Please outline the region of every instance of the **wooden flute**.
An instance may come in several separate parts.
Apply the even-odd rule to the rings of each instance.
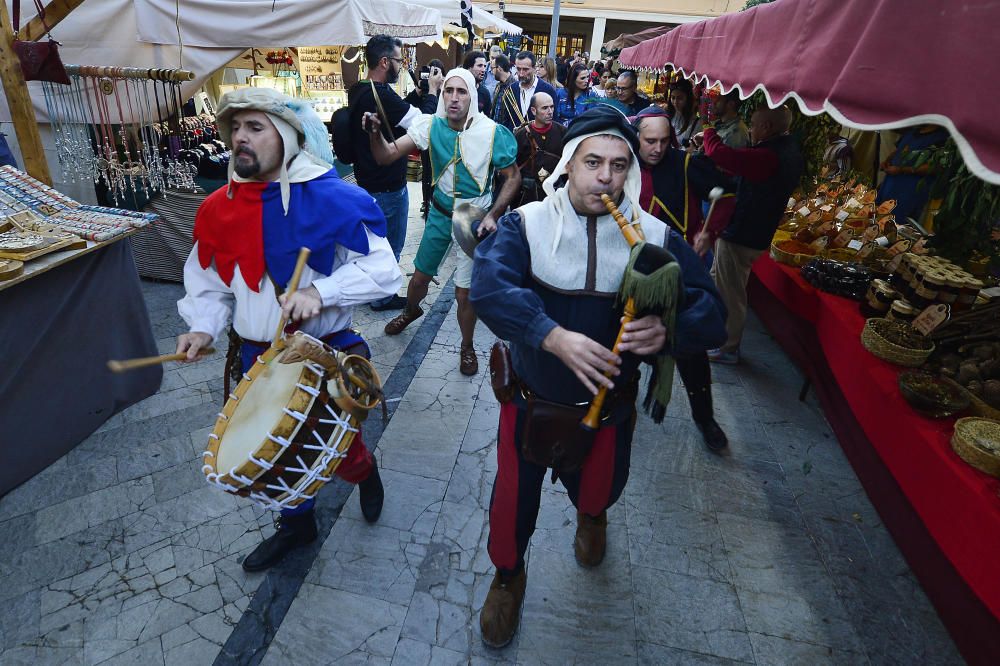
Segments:
[[[618,225],[629,246],[633,247],[644,239],[641,228],[630,223],[607,194],[601,194],[602,201]],[[601,411],[607,396],[608,388],[602,385],[590,404],[587,414],[581,422],[582,427],[588,430],[595,431],[599,428]],[[625,332],[625,325],[633,321],[636,315],[634,300],[630,295],[625,302],[622,324],[612,349],[613,354],[618,355],[620,343]],[[604,373],[606,377],[611,377],[611,371]]]

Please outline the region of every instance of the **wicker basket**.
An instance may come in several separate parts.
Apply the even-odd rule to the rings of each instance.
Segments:
[[[874,355],[889,362],[906,367],[917,367],[923,364],[934,350],[933,342],[928,349],[915,349],[901,346],[886,339],[880,331],[884,331],[891,327],[904,327],[909,328],[908,324],[903,324],[879,318],[873,318],[867,320],[861,336],[862,345]]]
[[[963,460],[972,466],[994,477],[1000,477],[1000,422],[976,417],[967,417],[957,420],[951,442],[952,448]]]
[[[796,267],[802,267],[811,260],[817,258],[818,254],[811,255],[786,252],[778,247],[776,243],[772,243],[770,250],[770,256],[776,261],[780,263]]]

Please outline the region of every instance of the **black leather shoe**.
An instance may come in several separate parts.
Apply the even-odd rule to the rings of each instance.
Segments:
[[[716,453],[720,452],[728,446],[728,440],[726,435],[714,418],[710,418],[706,421],[700,422],[695,422],[702,435],[705,443],[709,450]]]
[[[384,497],[384,488],[380,478],[377,463],[375,463],[369,476],[364,480],[359,483],[360,491],[360,504],[363,516],[367,522],[372,523],[376,522],[381,514]]]
[[[395,295],[388,301],[381,304],[370,304],[370,309],[377,312],[396,310],[402,310],[406,305],[408,300],[404,297],[399,295]]]
[[[279,517],[276,521],[277,530],[273,535],[265,540],[243,560],[242,565],[247,572],[256,572],[265,570],[277,563],[290,551],[297,547],[313,542],[317,537],[317,528],[313,511],[309,511],[300,515]]]

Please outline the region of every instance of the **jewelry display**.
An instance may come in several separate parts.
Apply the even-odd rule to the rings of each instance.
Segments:
[[[66,180],[73,183],[90,181],[107,187],[111,199],[117,204],[128,193],[145,195],[170,189],[192,189],[198,170],[197,162],[184,153],[218,138],[214,117],[208,114],[186,115],[180,84],[195,77],[186,70],[65,65],[70,85],[42,82],[44,100],[53,130],[57,157]]]

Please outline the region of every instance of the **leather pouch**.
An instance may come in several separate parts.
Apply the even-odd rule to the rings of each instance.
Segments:
[[[19,60],[25,81],[45,81],[69,85],[70,81],[58,52],[58,43],[50,38],[48,42],[32,42],[15,39],[12,45],[13,49]],[[14,5],[13,27],[15,34],[20,30],[20,0],[15,0]],[[36,0],[35,4],[44,23],[45,11],[40,1]]]
[[[516,393],[517,385],[514,375],[509,347],[505,342],[498,340],[491,347],[490,362],[490,371],[491,385],[496,398],[500,404],[510,403]]]
[[[588,455],[594,441],[594,433],[584,430],[581,425],[581,421],[586,414],[586,408],[560,404],[533,397],[527,401],[524,430],[522,437],[522,455],[527,461],[557,470],[564,473],[578,470]]]

